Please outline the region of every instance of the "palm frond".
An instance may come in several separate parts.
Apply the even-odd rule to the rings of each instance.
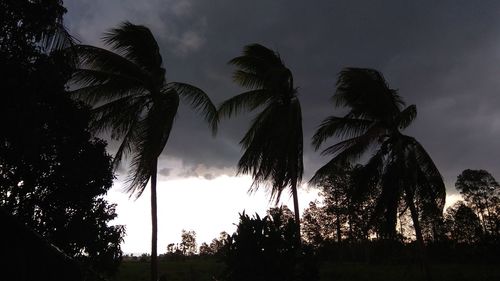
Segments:
[[[49,32],[42,35],[41,42],[42,47],[47,53],[52,54],[61,50],[73,47],[76,43],[77,40],[70,34],[65,26],[59,21]]]
[[[423,181],[427,188],[426,189],[432,199],[436,202],[438,207],[442,210],[444,206],[445,201],[446,197],[446,190],[444,182],[441,174],[430,156],[423,147],[420,143],[413,138],[408,137],[412,144],[413,153],[415,154],[415,161],[418,168],[420,175],[419,179],[421,183]]]
[[[329,147],[322,151],[322,155],[333,154],[335,158],[342,154],[342,158],[353,160],[357,160],[370,146],[376,144],[380,139],[382,135],[380,134],[384,132],[382,128],[376,127],[371,127],[362,135],[351,138],[337,143]]]
[[[124,135],[123,133],[123,138],[118,149],[113,158],[113,169],[116,171],[125,156],[131,154],[134,148],[133,146],[137,141],[137,125],[140,121],[137,116],[130,116],[134,119],[128,122],[128,130]]]
[[[312,143],[316,151],[318,150],[322,143],[323,143],[330,137],[334,136],[343,138],[350,137],[356,137],[364,134],[373,123],[372,121],[363,119],[356,119],[347,117],[340,117],[330,116],[321,123],[314,135]]]
[[[242,93],[235,96],[225,101],[219,106],[218,111],[219,118],[225,117],[226,118],[230,118],[233,116],[238,114],[244,110],[250,111],[255,109],[260,106],[265,104],[271,97],[270,96],[271,93],[265,90],[260,89],[258,90],[253,90]]]
[[[385,79],[381,73],[373,69],[353,68],[346,68],[340,72],[337,83],[337,89],[332,99],[335,105],[349,107],[354,114],[361,113],[365,114],[369,119],[378,120],[388,120],[397,113],[404,104],[402,100],[395,90],[390,89]]]
[[[179,96],[185,100],[197,111],[202,114],[205,119],[210,125],[214,134],[215,134],[217,130],[218,120],[218,114],[217,109],[208,96],[205,92],[198,88],[189,84],[176,82],[172,82],[167,84],[166,89],[175,91]]]
[[[278,201],[283,191],[286,187],[301,181],[303,170],[302,157],[303,149],[302,138],[301,113],[299,101],[295,100],[290,106],[279,105],[277,104],[268,106],[253,122],[251,127],[241,142],[246,149],[238,164],[238,173],[251,173],[254,180],[251,189],[252,191],[257,190],[259,186],[264,185],[268,188],[270,195],[270,199]]]
[[[233,76],[233,80],[241,85],[241,86],[252,89],[257,88],[264,88],[278,90],[281,88],[287,90],[291,90],[291,85],[294,83],[290,83],[292,76],[290,71],[283,63],[278,53],[275,52],[259,44],[253,44],[245,47],[243,55],[232,59],[229,63],[236,66],[241,69],[234,72]],[[290,84],[283,87],[283,84]]]
[[[385,156],[385,152],[383,148],[381,148],[376,151],[364,166],[360,165],[355,170],[355,175],[353,178],[353,185],[352,196],[355,201],[362,198],[371,190],[378,186],[382,176],[384,172],[385,164],[384,160]]]
[[[107,73],[111,73],[128,77],[133,77],[138,80],[143,81],[147,81],[147,74],[137,65],[135,63],[120,55],[105,49],[87,45],[77,45],[67,50],[70,52],[74,52],[79,58],[79,69],[88,69],[101,71]]]
[[[155,73],[161,68],[162,62],[162,58],[160,54],[159,47],[152,33],[147,27],[139,25],[135,25],[129,22],[123,22],[119,27],[111,29],[105,33],[102,40],[114,50],[141,67],[151,73]]]
[[[236,70],[233,74],[233,81],[239,84],[240,86],[251,89],[260,88],[264,87],[266,82],[264,77],[260,76],[256,73],[249,72],[242,70]]]
[[[396,124],[397,124],[399,129],[404,129],[406,128],[413,122],[417,115],[417,110],[415,105],[410,105],[402,111],[401,111],[397,117]]]
[[[259,44],[251,44],[244,47],[243,55],[232,59],[229,63],[233,65],[237,66],[249,72],[257,73],[265,73],[271,67],[279,66],[283,66],[283,63],[278,53],[275,52]]]
[[[147,115],[136,127],[137,136],[135,138],[136,142],[134,144],[135,149],[131,164],[132,173],[127,180],[127,184],[126,191],[137,198],[142,194],[153,172],[153,165],[163,150],[168,140],[178,108],[179,102],[178,94],[171,92],[165,92],[151,107]]]
[[[130,77],[94,70],[84,69],[74,70],[72,82],[80,86],[79,88],[70,92],[73,97],[91,105],[100,103],[132,95],[144,95],[148,93],[142,82]]]
[[[109,102],[92,109],[92,120],[90,126],[94,132],[111,131],[111,139],[120,139],[132,128],[131,124],[136,123],[136,119],[140,119],[143,112],[150,102],[147,97],[126,96]]]

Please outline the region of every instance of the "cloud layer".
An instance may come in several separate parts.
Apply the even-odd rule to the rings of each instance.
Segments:
[[[350,66],[375,68],[383,72],[392,87],[398,89],[408,103],[417,105],[418,119],[408,132],[422,142],[442,172],[449,187],[453,186],[456,176],[466,168],[484,168],[499,178],[500,100],[500,1],[315,1],[314,5],[301,1],[239,1],[223,0],[201,1],[181,1],[83,0],[66,2],[68,11],[66,23],[70,29],[83,43],[98,44],[101,33],[125,20],[150,27],[160,43],[167,70],[167,79],[195,84],[203,89],[218,103],[241,91],[231,80],[231,68],[226,61],[240,54],[244,45],[256,42],[277,50],[294,74],[295,82],[299,89],[304,121],[306,179],[328,159],[312,151],[309,145],[312,134],[321,120],[331,114],[341,114],[327,101],[334,91],[337,73],[344,67]],[[163,176],[171,176],[175,168],[183,170],[176,175],[212,178],[232,170],[241,155],[239,141],[248,127],[252,114],[222,123],[217,138],[212,138],[208,127],[188,108],[182,106],[165,153],[166,158],[181,159],[175,167],[164,164]]]

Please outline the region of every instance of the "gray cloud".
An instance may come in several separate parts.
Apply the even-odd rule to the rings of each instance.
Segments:
[[[211,180],[215,178],[215,177],[214,175],[210,173],[207,173],[203,175],[203,178],[207,180]]]
[[[171,174],[172,169],[170,168],[163,168],[159,169],[158,173],[162,176],[167,177]]]
[[[300,1],[237,1],[223,0],[201,1],[107,1],[74,1],[65,3],[69,10],[66,21],[72,32],[76,33],[84,43],[96,44],[102,32],[124,20],[147,25],[153,30],[161,46],[167,70],[167,79],[195,84],[206,91],[218,103],[242,90],[231,82],[231,67],[226,64],[228,60],[240,54],[244,45],[256,42],[277,50],[293,72],[303,108],[306,179],[328,159],[312,151],[309,145],[312,134],[321,120],[329,115],[342,113],[327,101],[333,93],[337,74],[345,66],[371,67],[382,71],[393,88],[397,88],[409,104],[416,104],[419,112],[417,121],[407,132],[422,142],[442,172],[448,186],[452,186],[458,174],[466,168],[485,168],[499,178],[500,103],[500,2],[493,1],[315,1],[313,5]],[[182,106],[165,152],[166,158],[182,159],[184,173],[177,176],[194,176],[217,175],[235,166],[242,153],[238,142],[248,127],[252,114],[222,122],[217,137],[213,138],[204,122],[186,107]],[[200,165],[218,172],[200,171]]]

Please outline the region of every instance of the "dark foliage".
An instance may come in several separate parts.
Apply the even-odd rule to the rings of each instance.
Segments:
[[[244,213],[240,215],[240,221],[236,233],[229,237],[222,259],[226,263],[227,269],[225,280],[236,280],[240,281],[251,280],[317,280],[318,274],[316,266],[315,257],[311,250],[307,248],[297,248],[296,239],[296,227],[293,217],[284,215],[282,209],[275,209],[270,211],[269,215],[261,218],[257,215],[250,217]]]
[[[488,171],[482,170],[474,170],[466,169],[458,177],[455,186],[464,198],[465,204],[472,209],[479,219],[485,235],[498,239],[500,235],[500,211],[499,207],[500,199],[500,185],[492,175]]]
[[[468,207],[462,202],[457,202],[455,205],[447,209],[445,219],[447,234],[449,239],[455,243],[462,244],[473,244],[479,242],[483,234],[483,232],[479,218],[477,216],[472,209]]]
[[[229,63],[237,67],[233,74],[233,80],[241,86],[249,90],[227,100],[220,105],[218,112],[220,117],[231,117],[243,111],[252,111],[261,110],[253,121],[248,131],[240,142],[245,151],[238,163],[238,173],[251,174],[253,181],[251,190],[255,190],[264,185],[269,191],[270,199],[278,202],[283,191],[289,187],[294,201],[294,210],[298,233],[300,233],[300,224],[297,189],[301,181],[303,173],[303,139],[301,106],[298,97],[297,91],[294,87],[292,71],[286,66],[278,53],[259,44],[250,44],[245,47],[241,56],[232,59]]]
[[[391,89],[381,73],[373,69],[347,68],[339,73],[336,91],[332,98],[335,106],[347,108],[348,112],[342,117],[331,116],[323,121],[313,137],[313,145],[317,149],[331,137],[339,137],[341,141],[326,148],[322,153],[334,155],[332,159],[317,171],[312,179],[312,183],[318,183],[323,179],[336,172],[337,168],[347,163],[358,162],[363,155],[373,152],[357,177],[358,184],[355,193],[361,194],[375,188],[379,189],[377,203],[371,215],[372,223],[382,217],[386,219],[380,233],[386,238],[395,239],[398,208],[402,200],[411,211],[417,237],[422,238],[417,207],[423,209],[433,209],[427,213],[442,212],[445,196],[445,188],[441,175],[430,157],[420,143],[413,138],[402,134],[400,131],[408,127],[417,115],[415,104],[407,107],[396,89]]]
[[[88,130],[89,114],[88,108],[72,101],[65,90],[65,84],[71,73],[71,56],[55,52],[57,36],[68,38],[62,29],[62,16],[65,10],[59,1],[3,1],[1,5],[2,29],[6,31],[0,37],[0,53],[2,80],[0,87],[2,98],[0,105],[0,188],[0,206],[69,255],[102,272],[113,273],[121,258],[120,242],[124,233],[123,227],[106,225],[116,216],[113,205],[108,204],[103,198],[112,184],[113,176],[110,157],[105,150],[106,143],[92,137]]]
[[[4,0],[0,2],[0,23],[2,27],[2,32],[0,36],[0,48],[4,56],[10,58],[15,57],[22,60],[29,60],[37,57],[40,52],[48,52],[71,43],[72,39],[65,29],[62,23],[63,15],[66,11],[62,4],[62,0]]]
[[[148,27],[124,22],[116,28],[111,29],[103,35],[103,41],[111,50],[85,45],[77,45],[70,49],[78,56],[77,68],[71,80],[77,88],[72,93],[74,97],[92,106],[92,129],[96,132],[109,132],[112,139],[119,140],[120,144],[114,158],[114,168],[118,167],[124,157],[131,156],[130,169],[126,191],[138,198],[150,182],[152,231],[151,262],[151,280],[156,281],[158,277],[157,246],[157,205],[156,192],[158,159],[168,141],[181,99],[187,103],[211,124],[214,132],[216,131],[217,111],[207,94],[197,87],[183,83],[166,81],[165,70],[157,41]]]

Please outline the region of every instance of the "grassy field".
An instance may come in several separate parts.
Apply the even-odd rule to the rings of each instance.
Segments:
[[[423,280],[423,276],[421,271],[416,265],[378,265],[356,264],[344,264],[322,263],[320,269],[320,274],[321,280],[348,281],[397,281],[401,280],[410,281]],[[163,273],[168,281],[215,281],[214,276],[219,276],[223,269],[223,265],[212,258],[197,258],[175,261],[161,261],[159,266],[160,268],[160,277]],[[446,281],[496,281],[500,280],[500,266],[490,265],[458,265],[442,264],[431,267],[433,280]],[[149,263],[138,261],[124,261],[121,266],[119,272],[114,280],[117,281],[149,281]]]
[[[189,259],[173,261],[159,261],[159,276],[165,275],[167,281],[214,281],[212,277],[220,275],[223,269],[223,264],[218,262],[213,258],[196,258],[192,259]],[[133,261],[124,261],[121,265],[118,273],[114,280],[119,281],[149,281],[150,273],[150,267],[149,262]]]

